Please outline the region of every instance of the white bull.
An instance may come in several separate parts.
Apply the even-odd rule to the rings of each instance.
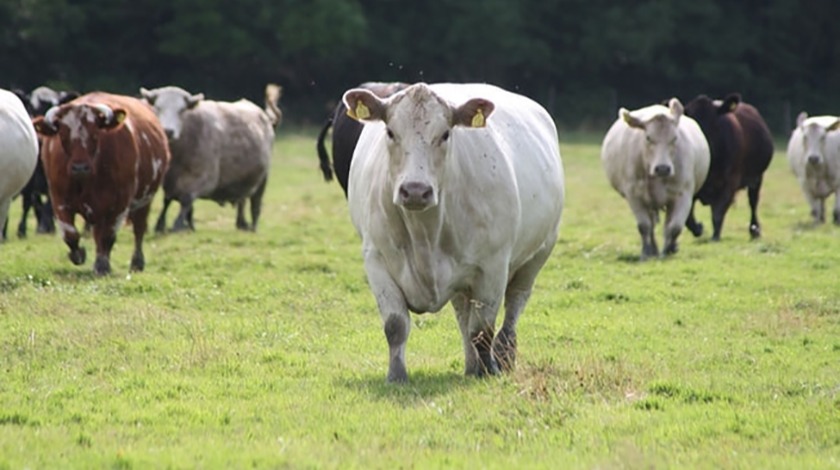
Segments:
[[[350,168],[348,201],[352,221],[361,237],[365,270],[379,309],[390,351],[388,381],[406,381],[405,348],[410,329],[410,313],[438,312],[449,301],[454,306],[463,341],[466,375],[494,374],[513,366],[516,349],[516,324],[529,296],[537,274],[549,256],[557,238],[564,197],[564,182],[555,124],[545,110],[534,101],[488,84],[420,84],[383,100],[364,88],[348,90],[343,99],[351,117],[365,122]],[[505,313],[503,325],[494,339],[497,312],[504,301]]]
[[[154,109],[167,135],[172,155],[171,165],[164,180],[164,206],[156,225],[157,233],[165,230],[166,211],[172,200],[177,200],[182,206],[173,226],[174,230],[193,229],[192,210],[194,199],[210,199],[220,204],[231,203],[237,206],[237,228],[244,230],[255,230],[260,215],[262,198],[266,185],[275,133],[274,128],[281,116],[275,100],[279,99],[278,87],[270,84],[266,90],[266,110],[261,109],[253,103],[244,99],[234,102],[206,100],[203,94],[192,94],[180,88],[171,86],[150,90],[141,87],[141,95]],[[250,199],[252,223],[248,224],[244,216],[245,199]]]
[[[621,108],[617,119],[605,136],[601,152],[602,161],[607,177],[614,189],[626,199],[637,221],[637,227],[642,239],[641,259],[659,255],[654,232],[660,210],[665,210],[666,216],[664,227],[664,255],[677,253],[677,239],[691,210],[693,197],[705,181],[710,166],[710,151],[706,138],[695,121],[687,116],[683,116],[683,105],[674,97],[667,106],[655,105],[632,111]]]
[[[9,91],[0,89],[0,228],[5,227],[12,198],[16,196],[27,183],[34,172],[38,156],[38,145],[36,133],[30,118],[22,102],[16,95]]]
[[[811,209],[811,215],[816,223],[825,223],[825,200],[834,193],[835,203],[833,213],[833,223],[840,226],[840,131],[840,116],[818,116],[810,117],[803,111],[797,118],[797,127],[793,132],[788,143],[787,154],[790,166],[800,184]]]

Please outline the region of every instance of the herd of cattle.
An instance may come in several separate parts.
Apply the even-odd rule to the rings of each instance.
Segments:
[[[351,220],[361,238],[365,271],[380,312],[389,349],[389,381],[406,381],[405,349],[410,327],[409,312],[435,312],[451,301],[462,333],[466,374],[492,374],[513,367],[516,353],[516,325],[536,278],[555,245],[564,202],[564,176],[555,124],[545,109],[529,98],[486,84],[415,84],[370,82],[347,91],[318,136],[317,148],[324,179],[336,176],[347,198]],[[51,232],[54,218],[75,264],[83,264],[86,257],[74,219],[78,214],[91,226],[97,250],[94,269],[97,274],[110,273],[109,255],[119,228],[129,219],[136,238],[131,270],[144,269],[142,245],[152,198],[162,185],[165,204],[154,228],[158,233],[166,230],[166,210],[174,199],[181,205],[172,230],[193,229],[193,201],[204,198],[237,206],[236,228],[255,231],[268,176],[275,131],[282,117],[278,104],[281,88],[268,85],[264,110],[244,99],[234,103],[214,101],[173,86],[141,91],[139,98],[96,92],[81,96],[40,88],[27,95],[0,91],[0,220],[6,221],[11,198],[21,192],[24,211],[18,234],[25,236],[27,211],[34,207],[40,232]],[[763,176],[774,154],[772,135],[758,111],[734,93],[718,101],[702,95],[683,105],[678,99],[633,110],[621,109],[602,142],[601,159],[609,183],[629,203],[642,238],[641,258],[660,256],[654,232],[661,211],[665,212],[662,255],[676,254],[683,226],[698,237],[704,232],[693,213],[696,200],[712,207],[712,240],[720,240],[724,218],[738,190],[747,188],[751,211],[749,234],[753,239],[762,235],[757,209]],[[817,223],[825,221],[825,199],[835,193],[834,224],[840,222],[840,117],[800,115],[786,152]],[[332,127],[332,163],[324,144]],[[503,326],[495,333],[496,315],[504,306]],[[245,221],[245,201],[250,201],[251,223]]]

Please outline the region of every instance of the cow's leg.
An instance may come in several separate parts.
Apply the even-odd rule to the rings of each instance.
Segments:
[[[251,231],[256,231],[261,209],[262,200],[267,184],[267,176],[266,176],[253,195],[250,196],[250,210],[252,223],[250,227]]]
[[[0,202],[0,223],[2,223],[2,236],[0,236],[0,241],[4,241],[7,235],[8,219],[8,215],[11,204],[11,200],[10,198],[5,201]]]
[[[93,268],[95,274],[101,276],[106,275],[111,273],[110,258],[110,254],[116,239],[116,232],[124,220],[122,216],[116,220],[102,220],[93,225],[93,235],[96,245],[96,257]]]
[[[501,276],[494,276],[490,273],[485,273],[469,295],[459,295],[454,298],[452,304],[456,311],[458,321],[461,332],[465,355],[465,374],[479,376],[499,374],[500,370],[493,351],[495,323],[504,290],[507,276],[505,271]]]
[[[812,219],[815,224],[821,224],[825,222],[824,199],[817,197],[810,193],[806,191],[805,193],[806,199],[811,209],[811,213]]]
[[[389,364],[387,378],[389,382],[405,383],[408,379],[405,361],[405,349],[410,330],[410,317],[407,306],[401,290],[387,272],[384,263],[377,252],[369,251],[365,255],[365,268],[370,288],[376,299],[389,349]]]
[[[727,188],[720,197],[712,203],[712,212],[713,230],[712,241],[719,241],[725,216],[734,198],[735,191]]]
[[[145,264],[145,260],[142,248],[143,240],[147,229],[148,217],[151,208],[151,204],[138,208],[130,213],[129,217],[133,227],[135,249],[131,259],[130,270],[140,272],[144,270]]]
[[[192,216],[191,214],[195,197],[189,195],[179,199],[179,202],[181,206],[179,213],[173,225],[172,231],[182,231],[191,228],[192,224],[191,220]]]
[[[703,228],[703,224],[698,222],[697,221],[694,214],[694,207],[696,203],[696,199],[693,199],[691,205],[690,211],[686,220],[686,226],[692,234],[693,236],[698,237],[702,236]]]
[[[56,212],[57,225],[63,240],[70,250],[68,257],[74,265],[82,265],[86,259],[86,252],[85,247],[79,247],[80,235],[75,226],[75,214],[66,210],[60,210]]]
[[[657,213],[651,210],[638,200],[628,199],[628,202],[637,222],[637,228],[641,237],[642,245],[641,260],[645,260],[650,257],[654,257],[658,256],[658,248],[655,239],[654,229],[655,229]]]
[[[836,225],[840,225],[840,190],[835,192],[835,202],[833,212],[833,223]]]
[[[33,199],[37,196],[33,193],[23,192],[21,193],[22,207],[22,215],[17,231],[17,236],[20,238],[25,238],[27,230],[26,224],[30,208],[33,207]],[[35,217],[37,223],[38,217],[38,211],[35,207]]]
[[[549,246],[539,252],[516,272],[506,287],[504,304],[505,312],[503,324],[495,338],[493,345],[493,353],[499,366],[502,371],[511,371],[515,365],[517,349],[516,328],[519,317],[531,294],[533,285],[537,275],[549,257],[553,246],[552,242]]]
[[[247,199],[244,198],[236,202],[236,208],[237,212],[236,221],[236,228],[245,231],[249,230],[249,226],[245,217],[245,206]]]
[[[35,203],[37,203],[34,208],[38,220],[37,233],[47,234],[55,232],[54,215],[50,197],[46,193],[44,202],[41,203],[40,195],[36,195]]]
[[[166,228],[166,214],[170,205],[175,198],[169,196],[165,196],[163,202],[163,207],[155,225],[155,233],[161,234],[165,232]]]
[[[684,194],[671,203],[666,212],[666,217],[664,225],[664,243],[663,254],[668,255],[675,254],[678,250],[677,240],[681,232],[687,218],[692,211],[693,207],[693,200],[691,194]]]
[[[751,213],[751,217],[749,231],[751,239],[756,239],[761,237],[761,231],[760,224],[757,217],[757,209],[763,177],[760,175],[756,182],[748,187],[748,196]]]

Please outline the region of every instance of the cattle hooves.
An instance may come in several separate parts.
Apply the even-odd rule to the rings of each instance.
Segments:
[[[761,237],[761,230],[759,226],[757,225],[750,225],[749,230],[749,234],[750,232],[751,239],[756,239]]]
[[[130,266],[130,270],[134,272],[142,272],[145,267],[145,261],[143,255],[137,256],[136,255],[132,257]]]
[[[107,275],[111,273],[110,263],[107,257],[102,256],[98,256],[94,264],[94,274],[101,276]]]
[[[81,247],[75,250],[71,250],[68,256],[71,261],[74,265],[81,265],[85,263],[86,257],[86,252],[85,248]]]
[[[695,226],[688,227],[690,232],[691,232],[694,237],[699,237],[702,235],[703,231],[703,224],[698,222]]]

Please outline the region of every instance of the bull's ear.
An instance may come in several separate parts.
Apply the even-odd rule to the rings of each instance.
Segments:
[[[126,120],[127,114],[126,110],[122,108],[111,108],[111,115],[100,115],[100,128],[110,130],[118,129],[123,123]]]
[[[808,116],[807,112],[803,111],[802,110],[797,117],[796,122],[797,127],[802,127],[805,121],[808,117]]]
[[[671,115],[674,120],[678,121],[680,117],[684,114],[684,108],[682,104],[678,98],[675,97],[670,99],[668,105]]]
[[[366,89],[357,88],[346,91],[342,100],[347,109],[347,115],[356,120],[361,121],[385,121],[386,107],[385,102]]]
[[[58,103],[59,105],[67,103],[80,96],[80,93],[76,91],[60,91],[59,94]]]
[[[495,108],[494,104],[490,101],[482,98],[473,98],[453,110],[453,125],[457,125],[475,128],[485,127],[487,118],[491,115]]]
[[[624,121],[627,125],[631,127],[640,129],[644,129],[644,123],[636,117],[632,115],[630,111],[622,107],[619,111],[619,118]]]
[[[191,96],[187,98],[187,108],[190,109],[194,108],[197,105],[203,100],[204,100],[204,96],[202,92],[197,94],[191,95]]]
[[[719,114],[725,114],[731,112],[733,112],[741,101],[741,96],[737,93],[731,93],[723,99],[721,106],[717,109]]]
[[[46,121],[44,116],[39,116],[32,120],[33,128],[35,128],[36,132],[44,136],[54,136],[57,132],[57,128],[53,126]]]
[[[834,122],[829,126],[825,129],[829,132],[834,131],[840,129],[840,118],[836,118]]]
[[[143,87],[140,88],[141,97],[150,104],[153,105],[155,101],[156,97],[155,93]]]

